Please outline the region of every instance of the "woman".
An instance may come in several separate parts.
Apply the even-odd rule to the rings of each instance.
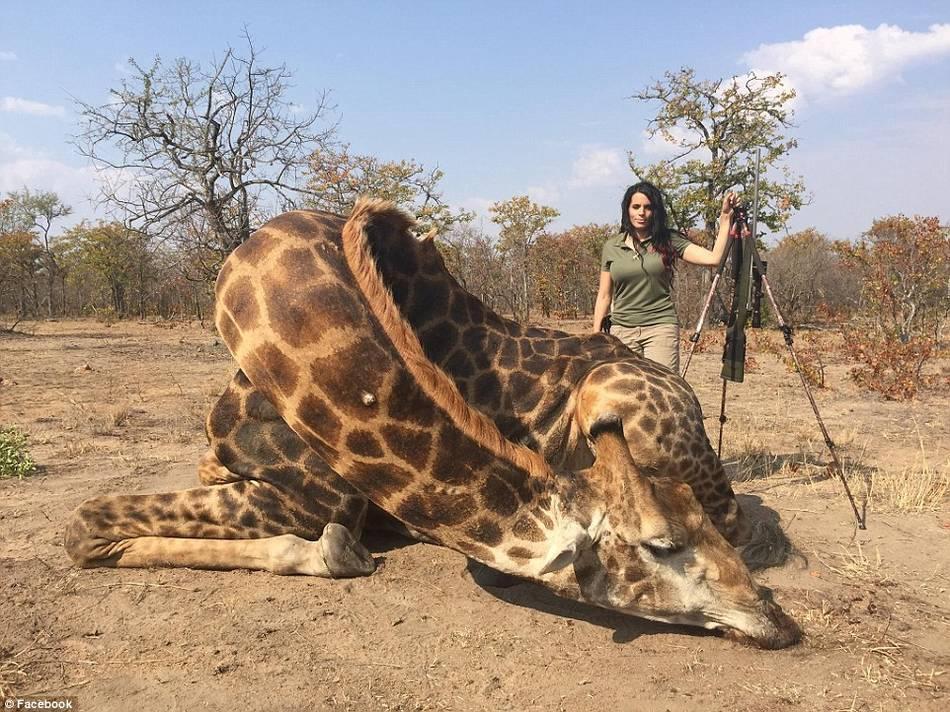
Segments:
[[[718,265],[727,244],[732,211],[737,197],[729,191],[723,199],[718,233],[712,251],[695,244],[668,229],[666,212],[660,191],[649,182],[640,182],[628,188],[623,196],[620,234],[608,239],[603,246],[599,288],[594,311],[593,330],[599,331],[603,319],[609,311],[612,323],[611,332],[633,351],[665,366],[674,372],[679,373],[679,326],[671,295],[672,281],[675,261],[678,257],[688,263],[710,267]]]

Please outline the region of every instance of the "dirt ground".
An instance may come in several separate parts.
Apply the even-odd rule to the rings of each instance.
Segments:
[[[944,393],[903,405],[858,392],[846,377],[847,365],[830,357],[827,389],[815,392],[821,412],[845,457],[859,504],[865,493],[863,473],[874,479],[867,531],[857,531],[840,483],[827,477],[827,453],[800,384],[775,357],[763,354],[743,385],[730,385],[724,456],[745,505],[760,516],[777,515],[800,554],[785,566],[758,574],[807,633],[801,645],[774,653],[751,649],[704,632],[642,621],[555,598],[529,583],[501,589],[476,584],[460,553],[402,540],[372,539],[380,569],[368,578],[338,581],[237,571],[75,569],[62,548],[63,527],[71,510],[91,495],[173,490],[195,485],[195,464],[204,450],[203,418],[236,367],[214,332],[193,324],[42,322],[18,327],[27,334],[0,335],[0,425],[17,425],[27,433],[39,473],[23,480],[0,480],[0,693],[72,696],[81,710],[482,710],[947,710],[950,687],[950,512],[946,499],[917,513],[905,511],[914,486],[928,474],[946,477],[950,461],[950,399]],[[718,348],[696,355],[688,375],[702,402],[711,439],[716,442],[720,393]]]

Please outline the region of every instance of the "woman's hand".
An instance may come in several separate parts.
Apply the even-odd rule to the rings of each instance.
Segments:
[[[685,248],[682,256],[683,260],[691,264],[711,267],[719,264],[726,249],[731,222],[734,209],[739,203],[738,195],[732,192],[727,192],[723,198],[718,230],[713,250],[709,250],[699,245],[690,245]]]
[[[727,192],[723,199],[721,210],[721,216],[724,218],[730,218],[734,207],[738,204],[738,198],[736,194],[732,192]]]

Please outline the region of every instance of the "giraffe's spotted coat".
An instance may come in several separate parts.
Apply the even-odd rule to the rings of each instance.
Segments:
[[[717,526],[729,534],[738,519],[734,496],[705,438],[698,404],[684,381],[631,355],[604,336],[574,337],[555,331],[523,327],[495,316],[450,277],[431,241],[416,242],[399,212],[370,204],[358,209],[344,231],[342,218],[298,211],[272,221],[230,258],[219,278],[218,328],[242,367],[208,417],[212,453],[203,459],[198,473],[206,487],[179,493],[102,498],[84,503],[68,528],[67,549],[80,563],[118,565],[260,566],[269,555],[271,571],[357,576],[373,570],[368,554],[351,569],[341,568],[333,548],[357,552],[358,545],[337,532],[350,530],[357,538],[374,503],[403,522],[415,536],[440,542],[503,570],[539,578],[538,566],[568,543],[544,583],[559,593],[637,614],[705,625],[702,611],[691,610],[681,582],[657,575],[676,571],[649,563],[632,543],[640,536],[671,542],[730,571],[730,589],[714,596],[732,612],[735,627],[771,647],[792,643],[798,631],[775,605],[762,602],[738,557],[706,521],[690,489],[662,477],[667,474],[688,481]],[[605,414],[622,421],[631,450],[616,432],[593,437],[592,425]],[[302,537],[304,558],[272,559],[287,535]],[[591,469],[571,473],[550,467],[591,465],[588,439],[594,440],[599,454]],[[639,470],[662,476],[651,484]],[[545,459],[511,442],[527,444]]]

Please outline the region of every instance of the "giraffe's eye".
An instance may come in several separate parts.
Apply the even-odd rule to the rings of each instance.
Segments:
[[[640,542],[640,547],[655,558],[661,559],[669,556],[681,550],[682,547],[670,539],[655,539],[653,540]]]

